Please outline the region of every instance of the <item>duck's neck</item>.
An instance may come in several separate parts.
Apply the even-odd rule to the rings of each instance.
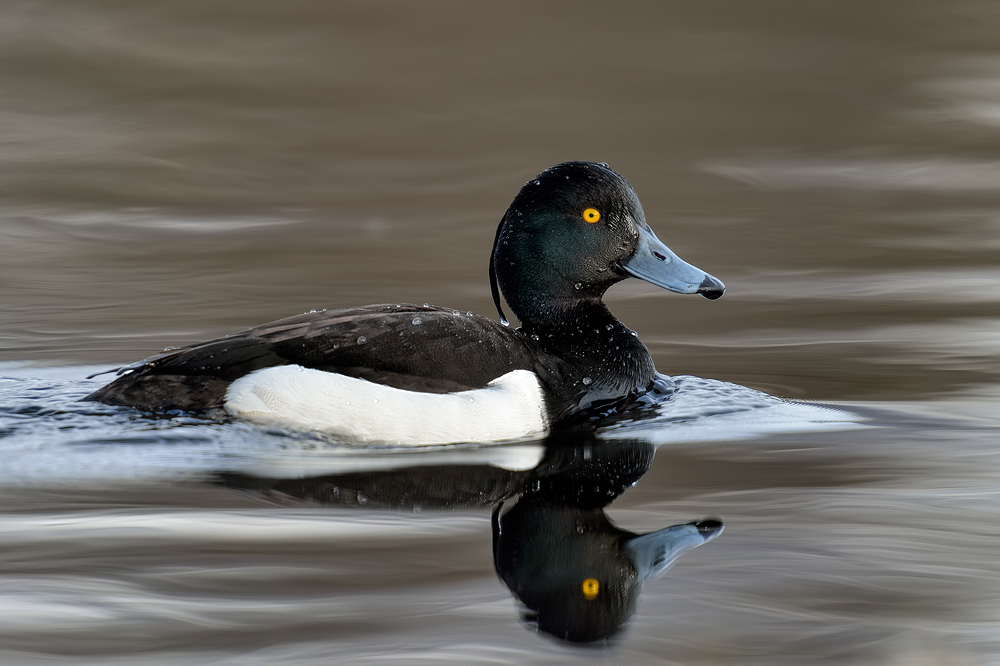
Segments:
[[[656,371],[650,353],[633,331],[617,320],[599,298],[577,298],[572,301],[552,301],[544,319],[522,320],[522,330],[554,356],[566,362],[566,380],[576,384],[583,395],[581,406],[588,404],[617,399],[645,390],[653,380]]]
[[[547,333],[572,329],[586,325],[592,327],[600,325],[621,324],[610,312],[599,296],[594,297],[549,298],[533,307],[517,307],[515,313],[521,321],[523,330],[532,333]]]

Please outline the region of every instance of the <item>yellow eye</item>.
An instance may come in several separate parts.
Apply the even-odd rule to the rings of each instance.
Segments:
[[[592,224],[598,222],[601,218],[601,213],[597,209],[593,208],[588,208],[583,211],[582,216],[585,221]]]
[[[599,588],[599,584],[597,580],[593,578],[588,578],[582,582],[582,591],[586,600],[593,600],[598,596]]]

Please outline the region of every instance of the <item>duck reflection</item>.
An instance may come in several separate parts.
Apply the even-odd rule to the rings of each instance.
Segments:
[[[603,508],[636,482],[648,469],[653,457],[653,446],[645,443],[600,442],[588,437],[585,444],[554,446],[550,458],[561,461],[528,487],[507,511],[502,502],[493,512],[494,565],[499,576],[527,609],[524,619],[540,630],[567,641],[588,643],[607,640],[619,632],[634,612],[643,582],[666,571],[681,554],[714,538],[724,529],[721,522],[711,519],[676,525],[643,536],[617,527],[608,518]]]
[[[384,457],[370,469],[302,478],[266,478],[256,475],[225,473],[217,478],[225,486],[249,490],[282,503],[302,501],[371,508],[438,509],[493,506],[492,523],[494,566],[498,575],[525,608],[523,619],[536,628],[563,640],[579,643],[606,641],[621,631],[634,613],[643,582],[662,574],[685,552],[714,538],[724,529],[721,521],[708,519],[675,525],[647,534],[637,534],[615,526],[603,509],[642,477],[653,462],[654,446],[642,441],[601,441],[585,430],[553,435],[540,447],[531,467],[485,463],[409,464],[387,470]],[[522,462],[527,458],[522,450],[516,458]]]

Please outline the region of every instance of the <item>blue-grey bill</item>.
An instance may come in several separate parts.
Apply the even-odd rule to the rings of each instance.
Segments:
[[[685,294],[698,293],[711,300],[720,298],[725,290],[725,285],[715,277],[681,259],[658,239],[648,227],[640,226],[638,246],[634,254],[628,259],[620,263],[620,267],[625,273],[671,291]]]
[[[626,541],[625,546],[638,571],[640,578],[646,579],[662,575],[682,554],[715,538],[723,531],[723,524],[718,520],[709,518],[685,524],[676,525],[651,533],[630,538]]]

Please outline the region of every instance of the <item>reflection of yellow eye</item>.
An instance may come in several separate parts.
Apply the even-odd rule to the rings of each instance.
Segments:
[[[584,579],[582,586],[582,591],[586,600],[593,600],[598,596],[599,588],[599,584],[597,580],[593,578]]]
[[[585,221],[592,224],[598,222],[601,218],[601,213],[597,209],[593,208],[588,208],[582,212],[582,216]]]

